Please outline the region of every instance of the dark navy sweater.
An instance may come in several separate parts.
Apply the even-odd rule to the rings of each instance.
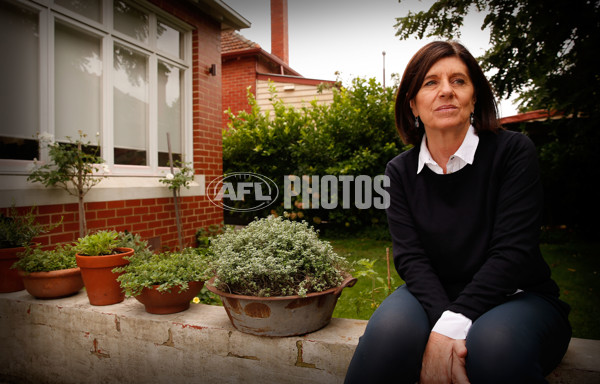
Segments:
[[[445,310],[461,313],[473,321],[490,309],[504,302],[519,289],[539,293],[551,299],[558,298],[558,288],[550,276],[550,269],[542,257],[538,246],[543,198],[536,152],[533,144],[525,135],[502,130],[497,133],[485,132],[479,134],[479,142],[473,163],[452,174],[438,175],[426,167],[417,175],[419,148],[414,148],[399,155],[388,163],[386,173],[390,179],[390,205],[386,212],[393,243],[394,262],[400,277],[405,281],[410,292],[421,302],[432,326]]]

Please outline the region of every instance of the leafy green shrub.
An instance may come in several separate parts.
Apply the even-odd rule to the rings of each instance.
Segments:
[[[34,212],[34,206],[24,214],[20,214],[13,205],[10,209],[10,215],[6,216],[0,213],[0,249],[7,248],[13,248],[25,246],[30,244],[33,238],[39,235],[50,231],[61,223],[46,226],[36,223]]]
[[[212,238],[224,232],[225,228],[224,224],[212,224],[205,228],[201,228],[197,231],[195,236],[197,243],[197,247],[202,248],[208,248],[210,244]]]
[[[117,279],[127,296],[138,296],[143,289],[158,285],[157,290],[170,292],[173,287],[180,287],[179,292],[189,289],[188,282],[203,281],[208,280],[209,262],[205,250],[188,248],[180,252],[172,253],[168,252],[159,254],[145,253],[136,253],[128,258],[130,264],[112,270],[116,273],[124,272]]]
[[[148,241],[142,240],[139,234],[133,234],[127,231],[123,231],[118,233],[117,238],[118,243],[117,243],[116,247],[125,248],[129,248],[133,249],[135,254],[147,253],[151,252],[148,245]]]
[[[248,172],[260,174],[271,178],[283,192],[284,175],[308,176],[317,175],[351,176],[367,175],[373,177],[384,174],[386,163],[405,149],[395,129],[394,117],[393,88],[382,88],[374,79],[367,80],[356,78],[349,87],[334,91],[334,99],[330,105],[317,104],[316,101],[302,108],[294,108],[283,104],[272,90],[273,112],[262,113],[253,96],[249,93],[250,112],[240,111],[237,115],[229,111],[231,129],[225,131],[223,139],[223,160],[225,173]],[[285,210],[283,206],[283,193],[280,193],[279,200],[261,212],[237,213],[249,221],[257,214],[262,217],[272,214],[285,216],[291,220],[307,221],[314,225],[326,222],[331,226],[349,230],[385,223],[385,212],[379,209],[359,209],[353,206],[345,210],[339,200],[336,209],[309,209],[301,204],[303,195],[292,197],[293,208]],[[244,202],[237,202],[237,207],[250,206],[255,202],[247,198]],[[343,190],[340,182],[338,191]]]
[[[337,286],[342,282],[348,267],[344,259],[336,254],[330,244],[319,239],[316,231],[305,222],[293,222],[271,216],[252,222],[241,230],[229,229],[213,239],[209,248],[213,255],[213,270],[216,277],[214,284],[221,291],[253,296],[282,296],[297,295],[304,296],[308,293],[323,291]]]
[[[114,249],[119,246],[118,232],[114,231],[103,230],[78,239],[76,246],[76,250],[80,255],[91,256],[109,255],[114,253]]]
[[[77,267],[75,255],[75,250],[72,245],[64,244],[66,245],[61,245],[52,250],[44,250],[40,248],[27,247],[25,251],[19,260],[13,264],[12,268],[22,270],[29,273],[36,272],[46,272],[73,268]]]

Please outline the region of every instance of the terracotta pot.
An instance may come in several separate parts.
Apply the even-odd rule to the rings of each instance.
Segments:
[[[63,297],[75,294],[84,286],[81,276],[80,267],[46,272],[26,272],[19,270],[18,273],[22,277],[26,290],[33,296],[39,299],[50,299]]]
[[[80,268],[82,277],[87,293],[90,304],[99,306],[115,304],[124,301],[125,295],[116,279],[120,274],[111,272],[113,268],[126,265],[130,262],[123,258],[133,255],[134,250],[130,248],[116,248],[121,253],[113,255],[93,256],[87,256],[76,254],[76,258],[77,264]]]
[[[146,312],[154,314],[168,314],[175,313],[187,310],[190,306],[190,302],[200,291],[204,285],[204,282],[188,282],[188,289],[182,292],[179,292],[179,287],[175,287],[171,288],[171,292],[161,292],[156,289],[158,285],[153,286],[153,288],[144,288],[140,294],[140,295],[134,297],[143,304],[144,304]]]
[[[9,268],[20,258],[16,255],[22,252],[26,249],[23,247],[17,247],[15,248],[6,248],[0,249],[0,293],[16,292],[25,289],[22,279],[19,275],[17,270]]]
[[[242,332],[262,336],[294,336],[309,333],[322,328],[330,322],[338,298],[345,287],[352,287],[358,279],[348,276],[339,287],[316,293],[309,293],[306,297],[296,296],[261,297],[246,296],[231,294],[219,291],[212,284],[213,279],[207,285],[207,289],[220,296],[221,300],[234,327]]]

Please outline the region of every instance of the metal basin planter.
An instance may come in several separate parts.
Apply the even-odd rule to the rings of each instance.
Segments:
[[[223,292],[216,289],[212,284],[212,280],[206,285],[208,290],[220,296],[223,305],[234,327],[242,332],[262,336],[294,336],[309,333],[322,328],[330,322],[337,300],[345,287],[352,287],[358,279],[348,276],[339,287],[329,289],[325,291],[307,294],[306,297],[294,296],[260,297],[238,295]]]

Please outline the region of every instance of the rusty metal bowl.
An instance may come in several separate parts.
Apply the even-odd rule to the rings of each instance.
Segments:
[[[356,278],[349,276],[338,287],[329,289],[325,291],[307,294],[306,297],[294,296],[260,297],[237,295],[220,291],[213,286],[213,279],[206,284],[207,289],[219,296],[233,326],[241,332],[262,336],[275,336],[279,337],[300,335],[313,332],[326,326],[330,321],[338,298],[345,287],[352,287],[357,282]]]

